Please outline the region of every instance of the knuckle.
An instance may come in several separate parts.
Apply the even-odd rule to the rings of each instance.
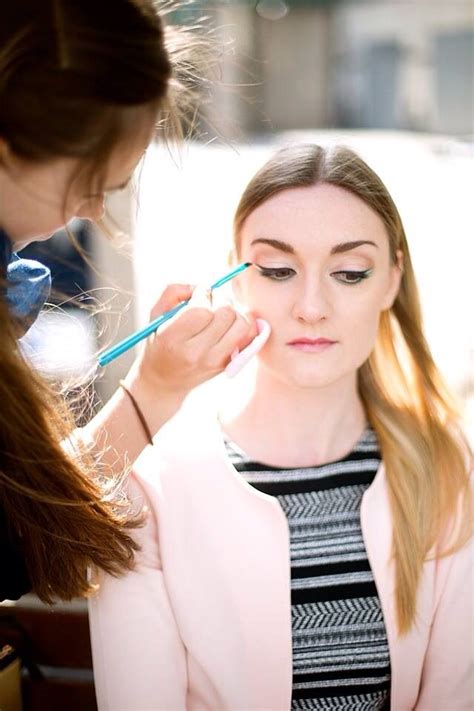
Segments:
[[[177,357],[176,345],[173,339],[168,337],[168,334],[163,334],[159,335],[160,341],[160,349],[163,354],[163,356],[169,359],[173,359]]]
[[[184,365],[189,368],[190,367],[194,365],[196,360],[196,355],[193,350],[194,349],[189,348],[185,348],[182,354],[182,360]]]
[[[188,315],[192,316],[193,321],[201,322],[205,325],[211,322],[213,318],[213,313],[211,309],[203,306],[197,306],[189,308]]]
[[[206,367],[209,371],[214,372],[222,369],[223,365],[222,364],[222,357],[215,355],[216,356],[211,356],[207,358],[206,363]]]
[[[215,313],[215,317],[221,320],[226,323],[233,323],[237,319],[237,315],[234,309],[229,305],[225,305],[218,308]]]

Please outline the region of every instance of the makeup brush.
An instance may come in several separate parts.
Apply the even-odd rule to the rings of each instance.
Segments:
[[[98,364],[103,367],[127,351],[141,341],[153,333],[164,323],[174,316],[189,303],[190,299],[181,302],[176,306],[158,317],[152,321],[145,327],[135,332],[114,346],[102,352],[98,358]],[[241,264],[230,272],[219,279],[210,287],[211,291],[223,285],[252,265],[249,261]]]

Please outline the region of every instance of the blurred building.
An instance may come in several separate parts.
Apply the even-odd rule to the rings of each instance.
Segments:
[[[473,110],[474,8],[472,0],[188,0],[183,0],[169,18],[179,24],[202,25],[202,32],[210,33],[214,54],[219,60],[211,83],[207,84],[200,146],[221,134],[229,153],[212,152],[197,158],[181,155],[186,169],[174,176],[160,155],[158,175],[150,181],[150,210],[146,209],[146,179],[139,212],[132,190],[113,197],[109,204],[114,219],[131,241],[125,250],[96,233],[88,246],[96,270],[78,262],[79,274],[69,271],[60,279],[59,264],[54,265],[55,285],[67,296],[89,291],[98,303],[107,305],[108,316],[97,320],[64,307],[43,316],[29,340],[37,361],[58,373],[86,374],[94,370],[97,351],[124,337],[147,320],[148,310],[167,280],[194,280],[199,274],[197,256],[193,254],[186,261],[191,273],[179,274],[182,253],[174,259],[172,245],[180,232],[193,234],[195,223],[206,225],[212,245],[209,252],[220,256],[212,264],[212,276],[225,261],[224,249],[218,248],[239,191],[266,152],[276,145],[282,132],[369,129],[410,131],[405,141],[414,146],[413,131],[420,137],[439,133],[465,138],[473,135]],[[468,161],[464,150],[458,174],[451,174],[454,146],[443,141],[419,162],[424,172],[428,159],[440,166],[445,152],[450,167],[439,167],[443,185],[463,185]],[[131,351],[101,370],[96,385],[102,398],[107,399],[130,366],[135,354]],[[373,143],[382,163],[389,162],[398,170],[393,186],[405,185],[404,165],[397,165],[396,155],[412,160],[413,152],[402,152],[393,134],[384,146]],[[452,229],[451,214],[458,215],[457,231],[466,246],[470,224],[451,196],[450,216],[446,210],[446,231]],[[64,233],[51,245],[66,261],[76,260]],[[210,229],[209,206],[217,193],[222,219],[214,230]],[[407,214],[419,215],[425,226],[429,204],[422,210],[407,202]],[[194,225],[180,224],[181,216],[193,210]],[[139,254],[136,278],[129,252]],[[232,139],[236,140],[240,157],[233,162]],[[252,147],[247,164],[240,143]],[[429,288],[430,304],[436,291]],[[48,347],[42,351],[38,346],[39,340]],[[67,290],[68,280],[76,291]],[[183,202],[192,209],[181,210]],[[142,212],[138,227],[135,219]]]
[[[210,16],[222,54],[220,75],[207,111],[211,133],[214,126],[227,137],[241,137],[246,134],[305,128],[377,128],[446,133],[465,137],[473,133],[474,85],[474,5],[470,0],[213,0],[193,3],[193,20],[199,11]],[[186,10],[177,20],[186,21]]]

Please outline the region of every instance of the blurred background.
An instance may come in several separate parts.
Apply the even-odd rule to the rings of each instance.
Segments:
[[[245,184],[276,148],[290,142],[345,143],[355,148],[379,174],[393,195],[404,221],[420,289],[428,339],[440,368],[464,405],[468,432],[474,440],[474,334],[472,313],[474,302],[473,104],[474,8],[471,0],[215,0],[180,3],[168,16],[168,22],[192,27],[211,43],[214,63],[199,82],[200,112],[192,137],[177,149],[157,144],[150,147],[133,187],[109,199],[108,208],[114,239],[76,219],[67,228],[82,250],[80,254],[64,230],[48,242],[30,245],[22,255],[40,258],[52,267],[54,294],[51,310],[44,312],[22,343],[27,355],[50,380],[89,383],[77,410],[79,422],[112,393],[132,362],[134,352],[129,352],[95,374],[97,352],[147,323],[149,310],[166,284],[173,281],[210,283],[226,272],[233,213]],[[24,597],[10,618],[29,657],[30,673],[23,686],[25,711],[43,710],[95,711],[95,704],[86,608],[83,600],[46,609],[33,595]]]
[[[473,209],[474,33],[474,4],[469,0],[196,0],[177,4],[167,15],[168,23],[192,27],[211,43],[213,63],[199,83],[200,111],[191,139],[174,151],[156,144],[149,149],[135,186],[110,200],[108,208],[120,233],[114,240],[90,235],[91,228],[77,222],[71,226],[92,263],[80,259],[63,232],[53,242],[30,246],[27,253],[50,261],[59,291],[56,304],[77,295],[92,307],[105,305],[107,313],[93,318],[68,304],[43,315],[24,346],[38,365],[53,378],[87,377],[94,369],[96,351],[144,324],[161,289],[170,281],[209,282],[225,272],[233,212],[246,182],[278,146],[295,141],[351,144],[384,179],[402,214],[418,276],[429,342],[446,377],[468,408],[472,408],[474,345],[471,310],[474,298],[472,273],[474,213]],[[95,400],[107,399],[132,362],[130,351],[102,371],[93,387]],[[66,329],[70,348],[57,344]]]

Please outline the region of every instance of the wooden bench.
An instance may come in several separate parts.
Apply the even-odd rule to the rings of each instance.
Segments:
[[[0,604],[0,645],[7,643],[19,651],[23,664],[22,687],[23,711],[97,711],[94,689],[87,608],[87,603],[83,600],[61,603],[51,607],[44,605],[34,595],[27,595],[18,601]]]

